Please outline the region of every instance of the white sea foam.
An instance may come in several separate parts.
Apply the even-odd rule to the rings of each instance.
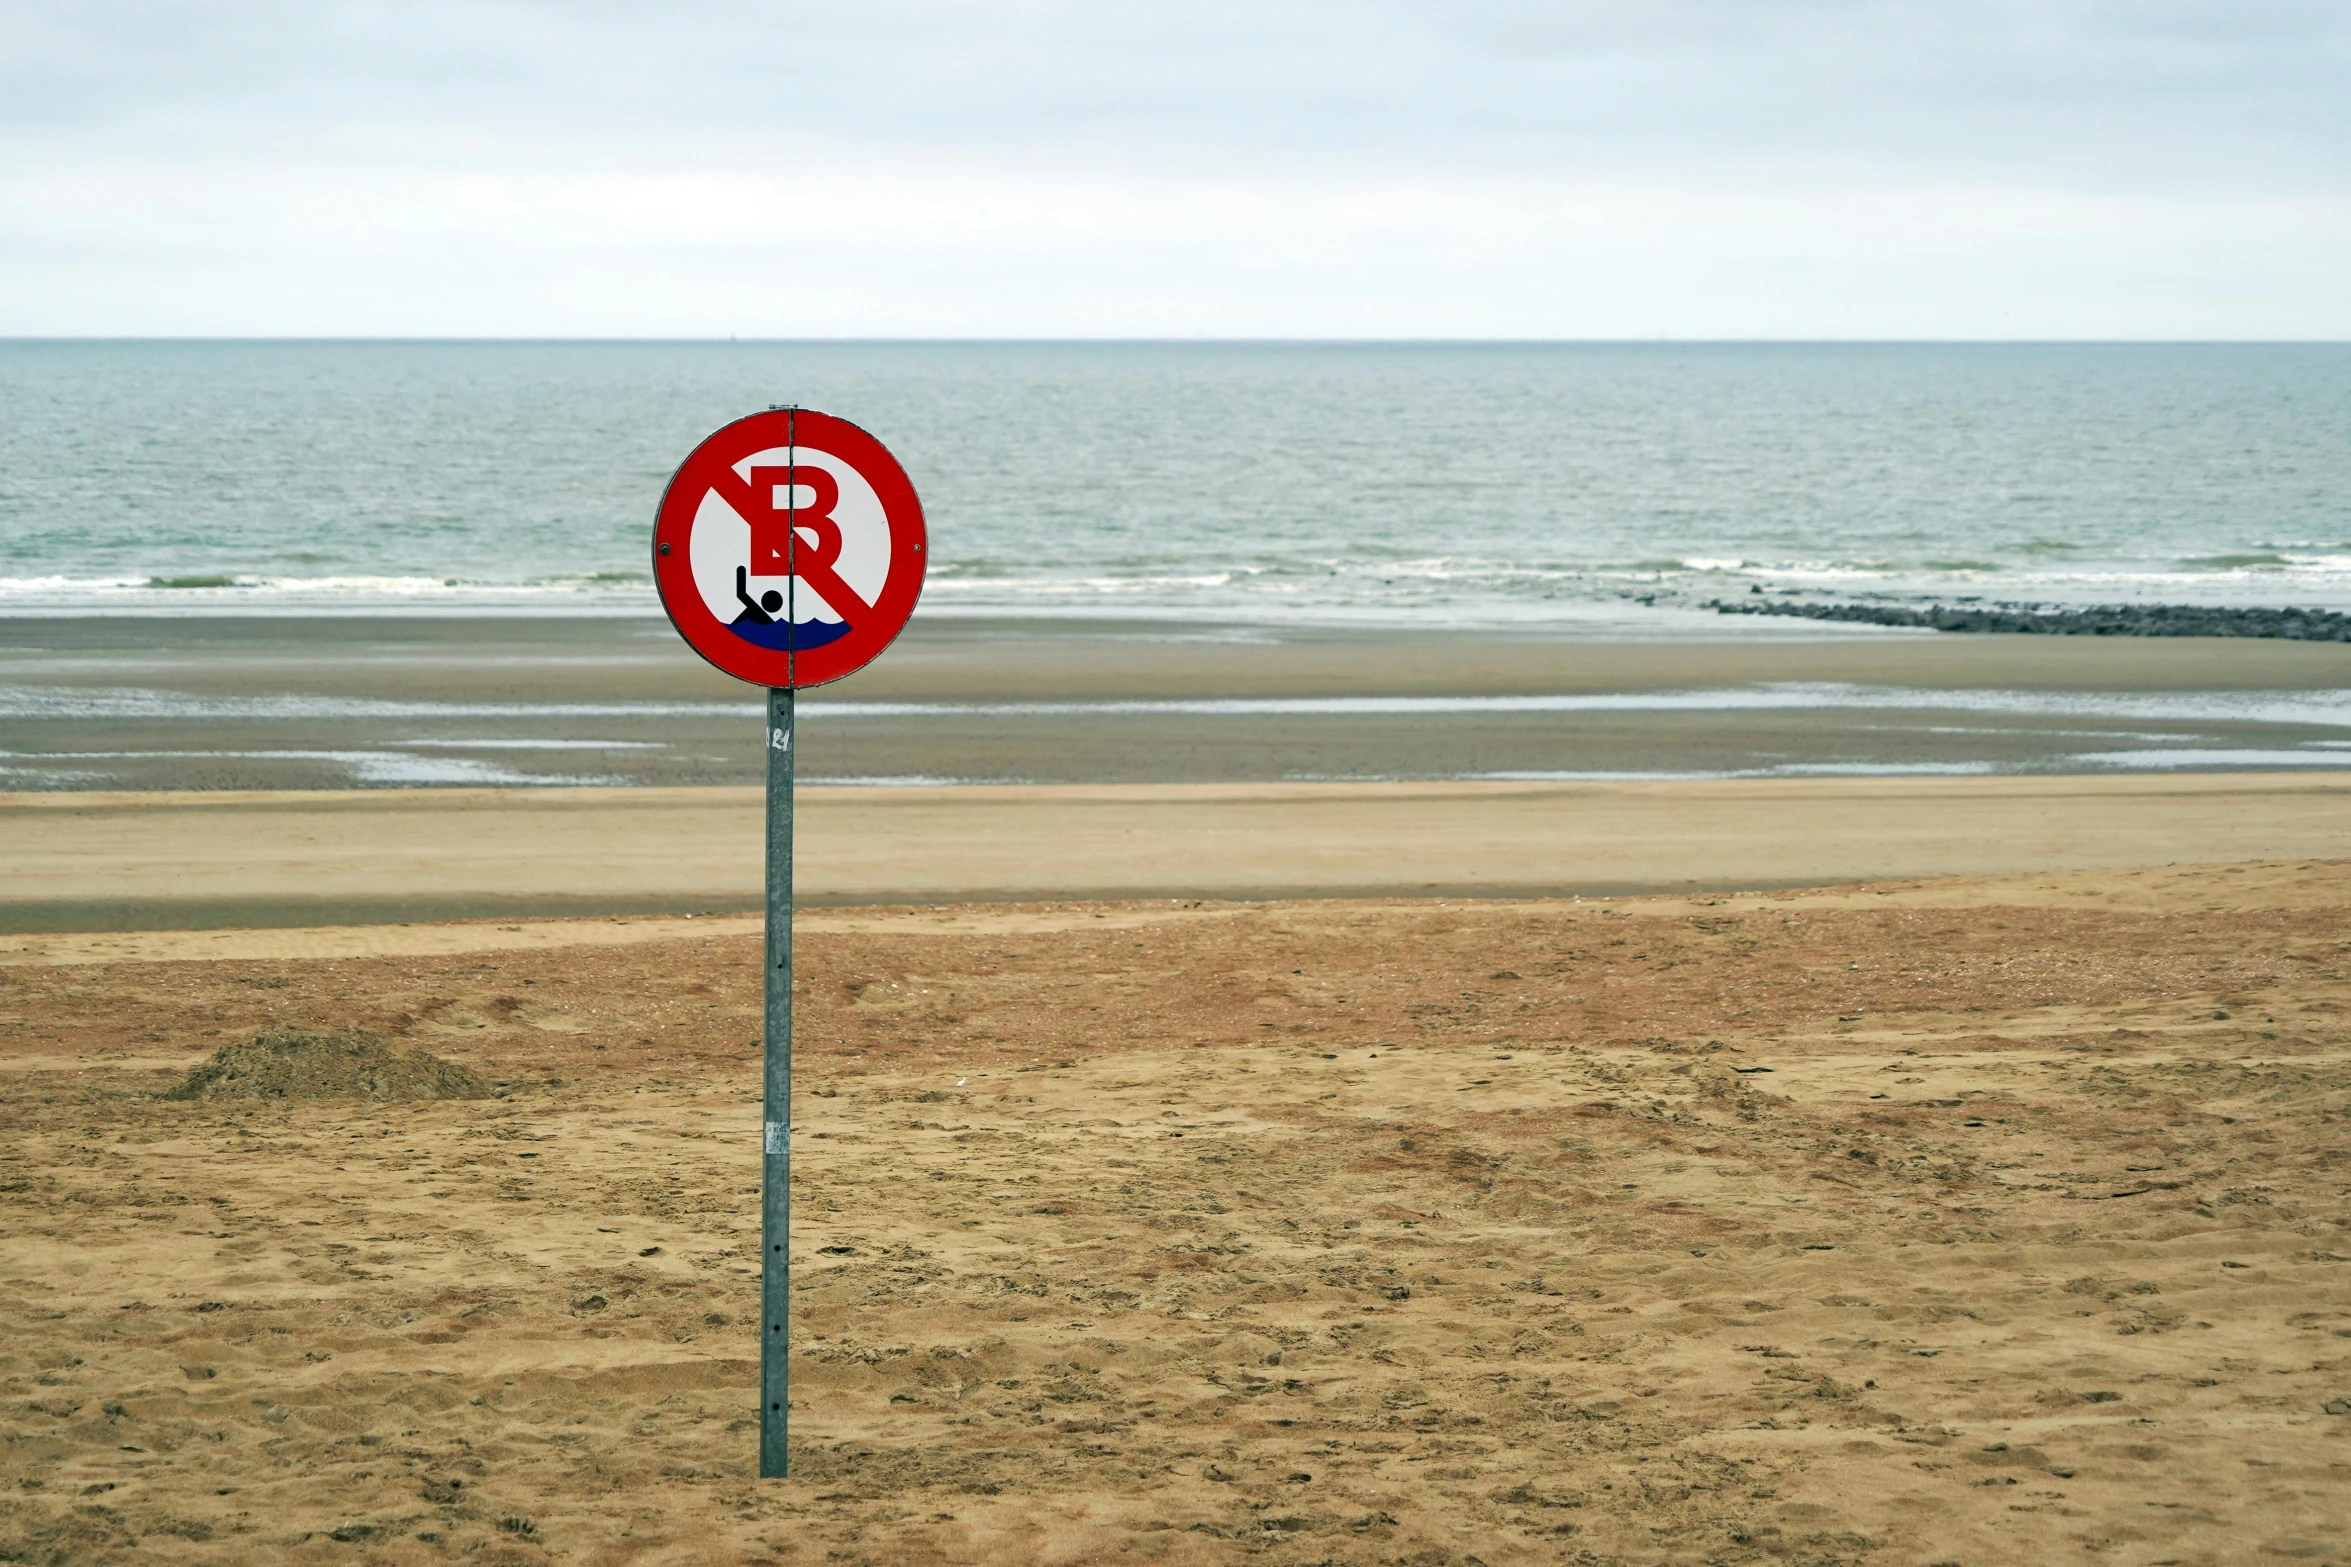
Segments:
[[[1814,776],[1835,777],[1982,776],[2023,769],[2015,765],[1983,761],[1947,762],[1943,761],[1789,763],[1757,768],[1690,771],[1503,770],[1464,774],[1464,778],[1484,781],[1581,782],[1698,781]]]
[[[2337,750],[2185,747],[2174,749],[2078,753],[2069,759],[2075,763],[2131,770],[2172,770],[2188,768],[2211,768],[2233,770],[2309,767],[2351,767],[2351,752]]]
[[[2000,689],[1933,690],[1831,683],[1775,683],[1743,687],[1643,692],[1460,696],[1393,696],[1183,699],[970,703],[804,702],[799,713],[810,719],[874,719],[979,716],[1006,718],[1085,716],[1280,718],[1369,716],[1438,717],[1465,715],[1832,710],[1943,711],[2021,717],[2158,720],[2186,723],[2245,722],[2351,727],[2351,689],[2294,693],[2172,692],[2125,693],[2016,691]]]
[[[1886,763],[1831,762],[1781,764],[1765,771],[1772,776],[1839,776],[1862,777],[1885,776],[1975,776],[1991,774],[2002,770],[1999,764],[1986,761],[1947,762],[1906,761]]]
[[[765,714],[759,703],[680,702],[497,703],[331,697],[294,694],[230,697],[201,695],[138,687],[17,686],[0,686],[0,719],[245,720],[389,720],[527,718],[740,718]]]
[[[667,742],[589,739],[526,738],[424,738],[397,740],[389,743],[408,748],[475,750],[557,751],[639,751],[668,749]]]
[[[41,791],[53,790],[60,787],[102,781],[111,775],[102,772],[83,769],[70,769],[0,765],[0,780],[17,781],[33,784]]]
[[[1657,770],[1517,769],[1471,772],[1460,776],[1467,781],[1522,782],[1548,783],[1559,782],[1630,782],[1697,781],[1734,776],[1723,772]],[[1302,777],[1296,781],[1374,781],[1344,778],[1334,775],[1318,775],[1310,779]],[[1390,777],[1375,781],[1398,781]]]
[[[2025,718],[2256,723],[2351,728],[2351,689],[2298,692],[2042,692],[1989,689],[1940,690],[1833,683],[1773,683],[1739,687],[1639,692],[1458,696],[1365,696],[978,702],[875,702],[802,700],[797,711],[805,721],[1197,716],[1241,719],[1388,716],[1434,718],[1477,715],[1824,710],[1952,712]],[[760,704],[719,702],[480,703],[311,696],[202,696],[149,688],[0,685],[0,719],[98,718],[219,720],[740,718],[764,713]]]
[[[658,616],[661,611],[649,581],[564,580],[514,581],[385,576],[277,577],[235,575],[226,583],[196,586],[159,585],[157,578],[47,576],[0,577],[0,612],[16,615],[253,615],[378,614],[564,616]],[[189,573],[192,578],[231,574]]]
[[[10,754],[22,759],[146,761],[151,760],[238,760],[268,762],[320,762],[345,768],[354,783],[365,785],[437,785],[582,787],[623,783],[627,780],[611,775],[533,774],[474,759],[359,749],[129,749]],[[86,781],[111,775],[106,772],[83,771],[57,775]]]

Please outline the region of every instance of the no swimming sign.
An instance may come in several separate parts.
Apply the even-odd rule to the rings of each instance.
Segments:
[[[900,632],[920,595],[925,565],[925,530],[920,504],[904,471],[880,441],[852,423],[810,410],[782,406],[727,424],[700,443],[682,463],[658,505],[653,542],[655,579],[666,612],[689,646],[726,674],[768,687],[763,1089],[762,1274],[759,1474],[782,1477],[788,1471],[793,839],[795,691],[850,675],[876,657]]]
[[[807,409],[779,408],[731,422],[701,442],[680,466],[659,506],[654,536],[654,575],[665,610],[685,640],[712,665],[737,678],[779,690],[818,685],[849,675],[876,657],[902,629],[920,594],[925,568],[925,527],[920,503],[904,471],[880,441],[850,422]]]

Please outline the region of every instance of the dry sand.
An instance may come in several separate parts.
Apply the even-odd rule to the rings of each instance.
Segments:
[[[2222,775],[1740,780],[1695,782],[1014,786],[892,790],[811,788],[800,791],[798,892],[807,903],[1185,895],[1223,897],[1392,894],[1554,895],[1755,888],[1861,880],[2144,865],[2153,855],[2188,863],[2351,853],[2351,777],[2226,772]],[[756,789],[447,790],[0,795],[0,929],[18,932],[340,923],[562,913],[722,912],[759,906],[760,793]]]
[[[134,937],[0,970],[0,1256],[6,1444],[0,1560],[27,1562],[926,1563],[2174,1562],[2351,1560],[2351,1240],[2345,1195],[2347,866],[2303,861],[1627,902],[1137,904],[826,910],[802,921],[794,1479],[754,1480],[757,938],[682,920]],[[218,1045],[274,1026],[366,1027],[492,1077],[505,1098],[417,1104],[168,1102],[156,1097]]]

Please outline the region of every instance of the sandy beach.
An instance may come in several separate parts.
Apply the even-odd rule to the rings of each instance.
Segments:
[[[1388,895],[1597,897],[1656,891],[1730,891],[1851,881],[2351,854],[2351,777],[2221,773],[2175,776],[1765,779],[1609,784],[1459,783],[806,788],[798,793],[797,893],[805,904],[1069,898],[1244,898]],[[340,924],[500,916],[714,914],[760,907],[762,797],[757,789],[648,789],[14,794],[0,806],[0,948],[56,932]]]
[[[2300,860],[1644,900],[1076,903],[813,910],[803,915],[795,1256],[795,1477],[753,1480],[757,939],[750,921],[502,922],[133,938],[6,967],[0,1192],[10,1424],[0,1542],[12,1560],[92,1562],[1419,1562],[2333,1560],[2351,1546],[2335,1499],[2351,1460],[2341,1143],[2344,864]],[[361,1026],[483,1074],[500,1097],[416,1102],[161,1100],[216,1045],[280,1026]]]
[[[2351,1551],[2335,1496],[2351,1463],[2341,1136],[2351,796],[2341,647],[1862,636],[1640,646],[1494,634],[1397,644],[1356,634],[944,625],[806,706],[799,839],[794,1478],[754,1479],[760,801],[755,704],[635,626],[344,625],[11,626],[0,830],[0,1320],[9,1404],[0,1559],[42,1562],[1392,1564],[2337,1560]],[[488,1097],[167,1099],[219,1047],[349,1029],[439,1062],[417,1077]]]
[[[1612,642],[1542,631],[1389,632],[1208,623],[919,619],[885,660],[802,699],[800,892],[810,904],[990,898],[1600,895],[2351,853],[2338,780],[2351,774],[2351,647],[2274,641],[1940,636],[1869,629]],[[0,929],[23,933],[741,911],[758,898],[759,706],[754,693],[702,666],[658,620],[378,618],[13,620],[0,654],[0,862]]]

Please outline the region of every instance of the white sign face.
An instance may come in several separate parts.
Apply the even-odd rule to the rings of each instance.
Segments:
[[[802,445],[764,450],[730,465],[755,498],[786,518],[799,537],[789,556],[772,537],[755,537],[754,520],[741,517],[715,489],[706,492],[695,517],[691,540],[693,581],[711,614],[759,645],[783,647],[787,630],[796,632],[795,645],[806,650],[845,636],[852,618],[881,599],[891,566],[890,528],[880,498],[858,470],[839,457]],[[825,594],[836,577],[855,597],[836,605]],[[765,622],[744,619],[753,610],[770,618]]]
[[[769,686],[799,686],[838,678],[867,662],[898,633],[920,593],[925,537],[919,503],[897,461],[862,429],[814,411],[778,409],[729,424],[694,450],[671,483],[656,521],[656,580],[669,616],[699,653],[725,671]]]

